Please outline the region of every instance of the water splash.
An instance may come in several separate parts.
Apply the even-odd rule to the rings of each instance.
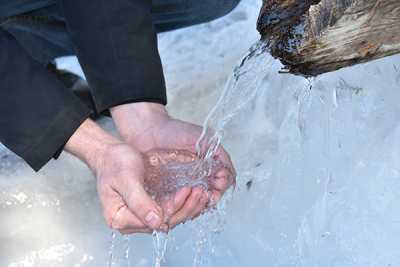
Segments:
[[[203,132],[196,145],[198,155],[206,160],[212,158],[218,148],[225,133],[224,131],[227,124],[242,110],[255,99],[262,84],[268,76],[270,67],[275,60],[267,53],[269,49],[268,43],[260,41],[251,47],[248,53],[240,62],[226,84],[224,89],[221,94],[217,103],[206,118],[203,127]]]
[[[155,257],[155,262],[154,266],[157,267],[164,267],[166,263],[166,255],[169,238],[169,234],[168,233],[164,233],[157,231],[153,231],[153,242]]]
[[[209,161],[205,162],[197,157],[197,155],[186,150],[180,150],[164,149],[162,150],[156,149],[147,152],[144,160],[146,173],[145,180],[145,188],[149,195],[153,197],[159,204],[162,204],[163,200],[167,200],[178,190],[183,187],[201,187],[207,190],[217,170],[223,167],[223,163],[218,160]]]
[[[129,235],[125,235],[124,237],[125,247],[125,252],[124,256],[125,260],[125,267],[130,267],[130,237]]]
[[[174,183],[173,190],[183,185],[199,183],[203,185],[207,189],[207,183],[205,178],[210,176],[216,166],[214,157],[220,145],[225,133],[225,129],[228,123],[255,99],[262,84],[268,78],[270,67],[275,60],[266,53],[268,50],[268,44],[264,42],[260,41],[253,45],[245,56],[234,70],[233,74],[228,81],[217,103],[207,117],[203,125],[203,131],[196,145],[197,155],[197,159],[188,162],[169,165],[162,164],[164,168],[160,173],[167,174],[172,171],[173,175],[173,179],[166,179],[166,181],[172,180]],[[205,260],[213,255],[212,234],[221,230],[224,224],[223,219],[223,214],[217,210],[210,211],[200,219],[194,224],[197,234],[197,239],[194,250],[193,267],[198,267],[206,264],[213,265]],[[165,262],[165,253],[167,249],[168,237],[158,232],[154,232],[153,236],[155,255],[155,267],[162,267]],[[169,186],[164,186],[166,191],[170,190]],[[188,177],[192,177],[191,182],[188,182]],[[177,184],[177,179],[183,182]]]
[[[267,81],[270,72],[270,67],[275,60],[267,53],[269,49],[268,43],[260,41],[251,47],[248,53],[234,70],[233,74],[228,81],[216,104],[207,117],[203,125],[203,131],[196,145],[197,154],[202,160],[197,168],[207,168],[207,164],[213,161],[213,157],[216,153],[224,137],[226,127],[233,119],[237,115],[252,103],[258,94],[262,84]],[[226,207],[211,211],[195,224],[197,231],[197,239],[195,249],[195,256],[193,262],[193,267],[208,265],[212,266],[211,262],[206,261],[212,257],[214,252],[213,243],[213,234],[221,231],[225,223],[223,219],[225,217],[223,213],[227,208]],[[233,191],[226,194],[223,204],[227,205],[233,196]],[[231,197],[226,198],[229,194]]]
[[[109,252],[109,259],[107,265],[109,267],[114,267],[114,250],[116,238],[116,231],[114,230],[111,231],[111,236]]]

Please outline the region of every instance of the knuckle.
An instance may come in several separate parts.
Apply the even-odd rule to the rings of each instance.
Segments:
[[[119,220],[114,220],[112,223],[111,228],[119,231],[123,230],[125,227],[121,221]]]

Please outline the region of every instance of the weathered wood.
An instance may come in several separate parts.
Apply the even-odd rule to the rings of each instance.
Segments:
[[[264,38],[271,42],[271,52],[273,56],[279,58],[286,67],[288,72],[313,76],[348,66],[395,54],[400,52],[400,0],[264,0],[258,23],[258,29]]]

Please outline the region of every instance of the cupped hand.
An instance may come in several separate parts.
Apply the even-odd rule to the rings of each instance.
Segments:
[[[164,215],[162,209],[147,193],[144,188],[144,165],[141,153],[133,149],[131,146],[122,143],[110,145],[98,159],[93,169],[97,178],[97,182],[98,192],[103,209],[104,216],[107,224],[111,228],[119,231],[123,234],[142,233],[150,233],[154,230],[162,229],[166,231],[167,227],[163,222]]]
[[[140,151],[145,152],[154,149],[181,149],[196,153],[196,144],[202,132],[202,128],[200,126],[171,118],[167,113],[163,105],[151,103],[135,103],[133,104],[121,105],[111,110],[112,115],[118,129],[124,141]],[[211,205],[215,205],[220,199],[227,189],[235,183],[236,173],[229,155],[221,145],[217,150],[214,156],[215,160],[223,162],[223,167],[216,171],[210,192],[206,192],[203,188],[184,188],[177,192],[175,197],[177,200],[172,203],[171,201],[165,204],[168,208],[166,212],[169,219],[168,223],[171,228],[187,220],[193,219],[198,216],[206,209],[208,201],[204,201],[204,199],[211,199]]]
[[[80,126],[69,139],[64,149],[77,157],[87,164],[97,178],[98,193],[103,209],[104,216],[108,226],[125,234],[134,233],[148,233],[160,229],[166,231],[169,227],[163,223],[164,216],[162,208],[153,200],[145,190],[144,185],[145,170],[143,156],[142,154],[131,146],[124,143],[108,133],[91,120],[87,119]]]
[[[166,232],[180,222],[193,218],[199,214],[204,208],[208,201],[208,194],[200,187],[196,188],[184,187],[157,202],[153,195],[146,191],[146,180],[147,176],[144,159],[145,155],[126,144],[122,143],[109,145],[97,158],[96,163],[91,165],[94,172],[97,178],[97,183],[98,193],[107,225],[123,234],[144,233],[151,233],[155,230],[160,230]]]
[[[211,175],[203,176],[204,169],[199,168],[202,164],[197,155],[186,150],[170,149],[153,149],[145,153],[145,187],[148,192],[163,208],[165,216],[165,221],[171,228],[179,222],[189,219],[193,219],[204,210],[209,200],[209,194],[206,188],[210,188],[210,180],[212,180],[212,169],[208,173]],[[182,209],[184,205],[189,204],[195,205]]]

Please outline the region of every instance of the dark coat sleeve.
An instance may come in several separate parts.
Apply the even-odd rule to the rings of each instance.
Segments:
[[[120,0],[116,1],[104,0],[62,0],[62,10],[66,19],[67,27],[73,41],[78,58],[91,88],[96,108],[99,113],[108,108],[121,104],[132,102],[153,102],[166,104],[166,91],[161,62],[157,46],[157,38],[151,16],[151,0]]]
[[[68,89],[42,65],[31,58],[12,36],[0,29],[0,142],[24,159],[33,169],[38,170],[54,156],[57,152],[68,140],[80,125],[90,114],[90,110]]]

